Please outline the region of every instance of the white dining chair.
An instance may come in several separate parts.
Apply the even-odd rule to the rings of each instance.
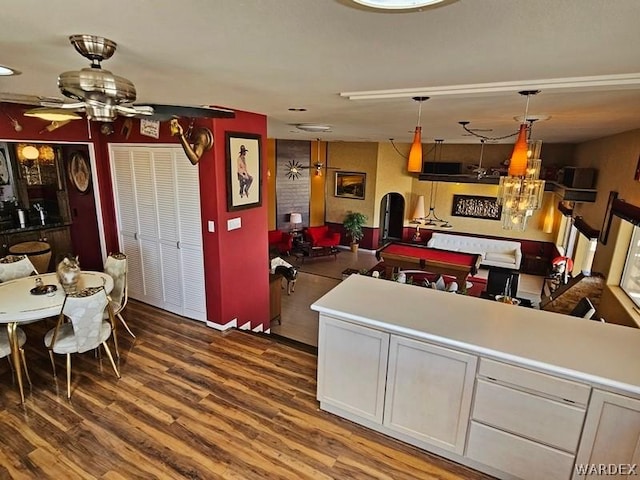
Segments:
[[[114,316],[117,317],[132,337],[136,338],[121,314],[126,306],[128,299],[127,270],[127,258],[125,254],[121,253],[110,253],[107,258],[104,265],[104,272],[112,277],[114,284],[113,288],[109,295],[110,301]],[[104,318],[107,319],[107,313],[105,310]]]
[[[8,357],[10,367],[13,375],[13,367],[11,355],[11,346],[9,341],[7,329],[3,327],[4,328],[0,328],[0,358]],[[21,328],[16,328],[16,333],[18,340],[18,344],[24,370],[29,383],[31,386],[31,381],[27,366],[23,347],[26,342],[26,336],[24,332]]]
[[[27,255],[8,255],[0,259],[0,282],[4,282],[16,279],[27,277],[33,274],[39,274]]]
[[[54,353],[66,355],[67,381],[67,398],[71,397],[71,353],[83,353],[98,348],[101,344],[106,352],[116,376],[120,379],[120,374],[117,368],[110,350],[106,342],[112,334],[114,319],[106,292],[103,287],[92,287],[66,296],[56,327],[45,334],[44,342],[49,351],[54,377],[56,376]],[[103,320],[103,314],[106,308],[108,312],[109,320]]]

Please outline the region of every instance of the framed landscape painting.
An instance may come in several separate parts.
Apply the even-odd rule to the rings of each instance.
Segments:
[[[366,173],[352,172],[347,172],[335,171],[335,196],[338,197],[364,200],[365,196]]]
[[[261,140],[261,135],[244,133],[226,132],[227,175],[227,211],[233,211],[257,207],[261,205]]]

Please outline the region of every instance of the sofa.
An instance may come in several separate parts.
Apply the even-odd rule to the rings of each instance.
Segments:
[[[286,232],[279,230],[272,230],[268,232],[268,236],[269,250],[277,252],[280,254],[288,255],[291,251],[293,246],[293,239],[292,235]]]
[[[522,259],[522,252],[520,242],[514,241],[450,234],[434,232],[431,238],[427,243],[427,247],[482,255],[481,265],[507,268],[519,270]]]
[[[327,225],[321,225],[323,226],[308,227],[303,230],[305,240],[310,243],[312,247],[334,247],[339,245],[341,236],[339,232],[332,232]]]

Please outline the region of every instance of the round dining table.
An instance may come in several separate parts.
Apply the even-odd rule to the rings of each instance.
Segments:
[[[49,274],[35,275],[0,283],[0,324],[6,324],[12,355],[12,359],[22,402],[24,403],[24,397],[18,340],[16,332],[18,325],[30,323],[60,314],[65,300],[65,293],[54,272]],[[106,293],[109,294],[113,288],[113,279],[106,273],[94,271],[82,271],[78,283],[78,290],[86,288],[104,286]],[[41,279],[43,286],[56,285],[55,292],[44,294],[35,294],[31,291],[37,286],[36,279]]]

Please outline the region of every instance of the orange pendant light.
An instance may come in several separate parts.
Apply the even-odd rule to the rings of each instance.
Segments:
[[[415,128],[413,141],[410,149],[407,166],[407,173],[421,173],[423,165],[422,145],[421,136],[421,112],[422,102],[429,99],[429,97],[414,97],[412,98],[420,104],[419,108],[418,123]]]
[[[527,162],[528,160],[527,125],[521,123],[518,135],[509,164],[508,175],[511,176],[526,176]]]
[[[419,173],[422,171],[423,157],[422,153],[421,130],[421,126],[416,126],[414,134],[414,137],[409,154],[407,169],[408,173]]]

